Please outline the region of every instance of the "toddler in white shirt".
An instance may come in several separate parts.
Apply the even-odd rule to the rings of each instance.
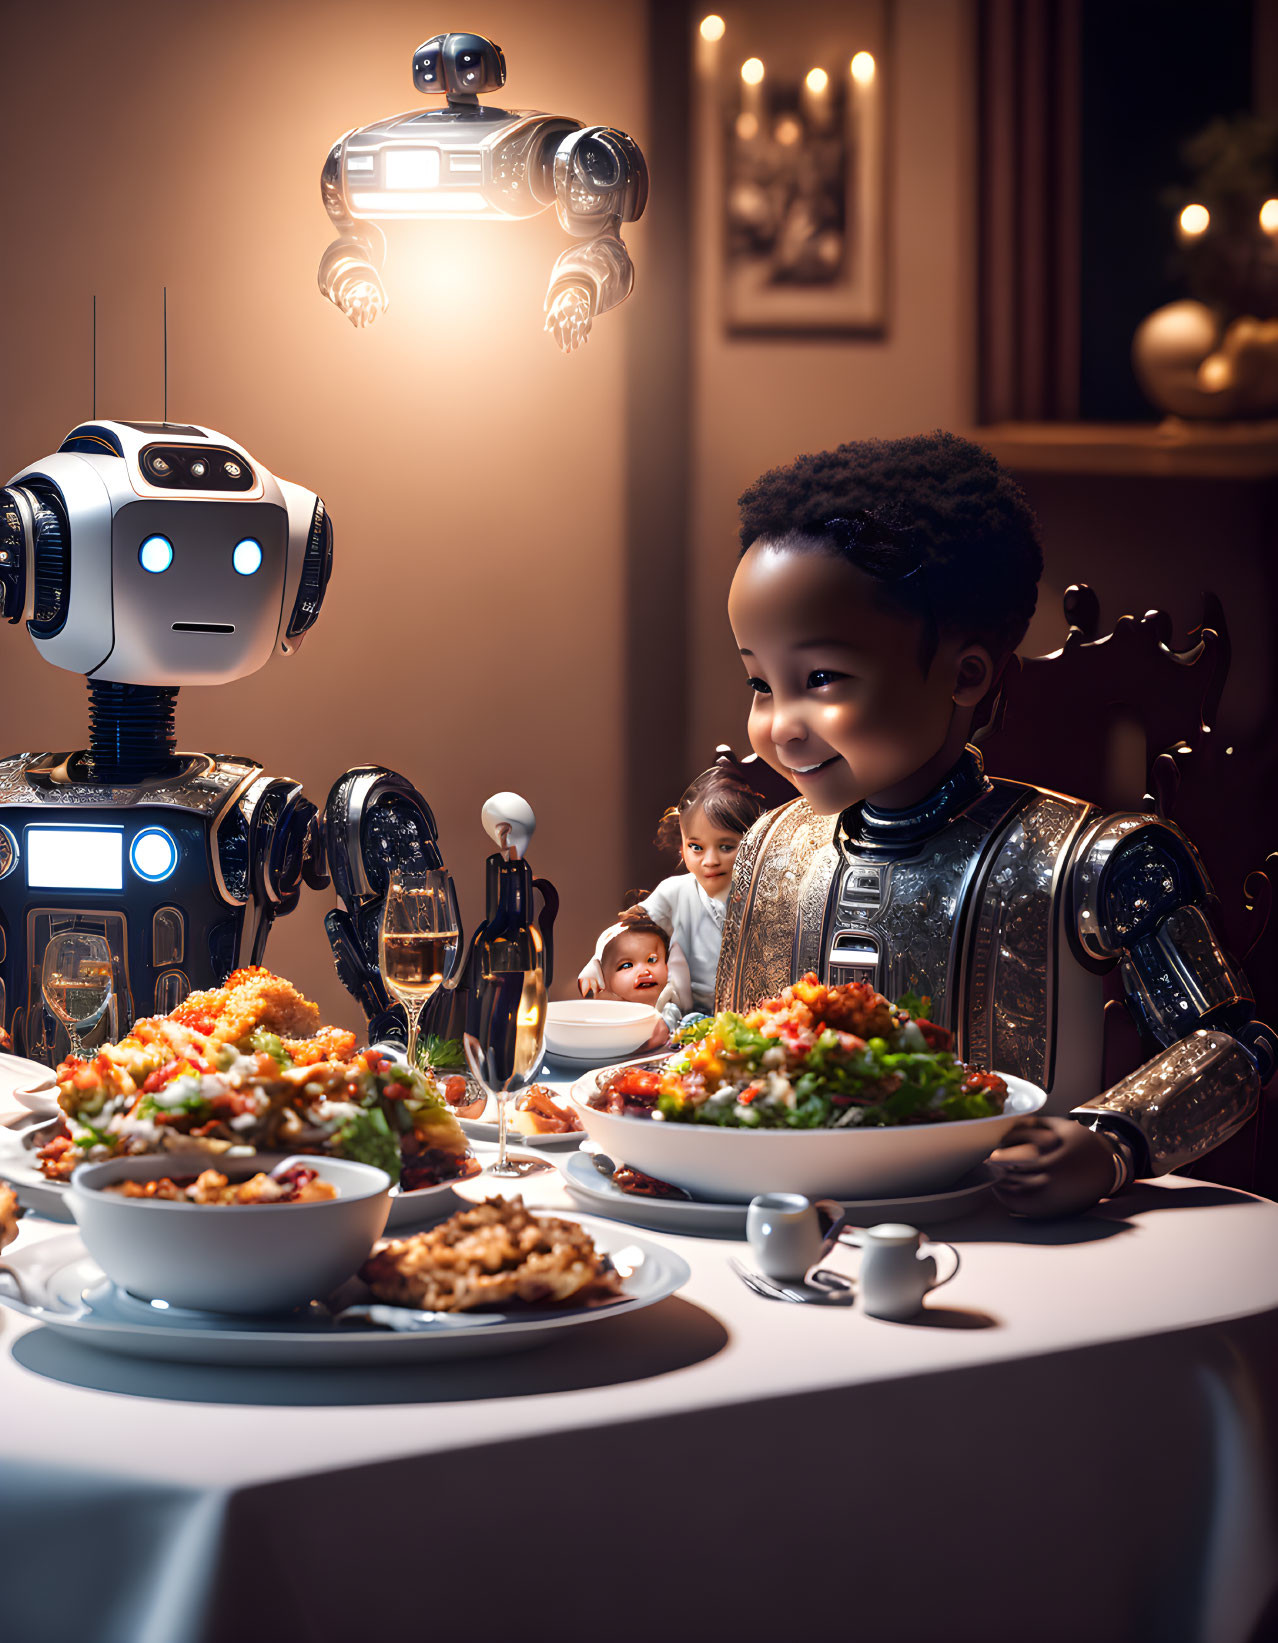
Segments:
[[[726,905],[737,848],[747,829],[769,808],[765,800],[725,766],[715,766],[699,775],[680,798],[660,819],[656,841],[659,847],[677,850],[687,871],[668,876],[636,903],[670,938],[668,988],[682,1010],[713,1013],[715,980]],[[597,960],[593,959],[579,975],[579,991],[593,997],[603,987]]]

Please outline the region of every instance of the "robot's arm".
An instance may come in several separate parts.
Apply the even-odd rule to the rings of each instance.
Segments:
[[[587,338],[594,318],[623,302],[633,286],[633,266],[619,231],[622,223],[636,221],[645,207],[648,189],[647,167],[638,145],[623,132],[593,125],[572,132],[560,140],[554,154],[553,175],[557,214],[561,224],[577,241],[561,254],[553,267],[546,297],[546,328],[566,353],[573,350]]]
[[[1226,953],[1212,926],[1212,891],[1193,847],[1176,828],[1149,815],[1106,817],[1086,843],[1075,881],[1078,941],[1087,955],[1097,962],[1117,960],[1129,1008],[1143,1034],[1164,1046],[1159,1054],[1103,1094],[1073,1111],[1075,1117],[1108,1135],[1133,1175],[1167,1173],[1217,1146],[1240,1128],[1255,1108],[1261,1088],[1278,1063],[1278,1035],[1254,1018],[1254,1000],[1245,976]]]
[[[342,178],[342,157],[348,133],[332,147],[321,172],[321,191],[324,205],[340,237],[323,252],[318,273],[318,284],[324,296],[342,310],[357,329],[369,325],[384,312],[388,302],[379,272],[385,261],[385,238],[377,224],[355,220],[347,207]]]

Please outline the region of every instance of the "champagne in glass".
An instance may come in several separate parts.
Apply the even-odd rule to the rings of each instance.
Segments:
[[[465,1050],[471,1071],[498,1105],[498,1156],[488,1173],[502,1177],[518,1178],[550,1168],[545,1161],[528,1157],[510,1158],[507,1149],[509,1100],[536,1079],[543,1059],[547,996],[539,933],[531,931],[535,951],[523,956],[535,960],[529,966],[505,970],[493,968],[482,971],[478,989],[477,1031],[465,1035]],[[516,952],[499,956],[517,958]]]
[[[67,1030],[72,1056],[83,1056],[84,1050],[80,1035],[92,1031],[105,1013],[113,993],[113,958],[105,936],[70,930],[53,936],[46,947],[42,967],[42,993],[48,1008]]]
[[[402,872],[393,876],[387,893],[379,942],[379,965],[388,990],[405,1010],[409,1030],[406,1056],[409,1066],[416,1066],[419,1021],[423,1007],[454,970],[460,945],[459,917],[454,886],[450,875],[440,868],[416,874]]]

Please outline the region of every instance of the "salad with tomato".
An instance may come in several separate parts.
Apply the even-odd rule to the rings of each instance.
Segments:
[[[998,1075],[960,1063],[952,1053],[950,1032],[926,1019],[926,1002],[908,996],[894,1005],[864,982],[829,987],[810,974],[746,1014],[726,1011],[692,1024],[676,1035],[681,1048],[659,1068],[624,1067],[604,1084],[590,1105],[615,1113],[664,1121],[754,1129],[799,1129],[875,1127],[981,1118],[1001,1114],[1008,1087]]]
[[[66,1180],[78,1163],[138,1153],[203,1151],[211,1155],[285,1151],[340,1156],[376,1165],[407,1189],[465,1177],[479,1169],[442,1089],[432,1077],[377,1050],[355,1051],[354,1033],[319,1025],[319,1010],[289,984],[259,966],[233,973],[224,988],[193,995],[169,1015],[139,1019],[125,1038],[89,1057],[70,1057],[57,1068],[61,1130],[38,1153],[41,1170],[50,1180]]]

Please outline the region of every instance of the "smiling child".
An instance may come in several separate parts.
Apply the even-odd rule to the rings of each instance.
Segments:
[[[790,779],[802,797],[762,818],[739,848],[717,983],[719,1008],[747,1008],[814,968],[828,981],[867,980],[889,996],[928,995],[934,1019],[957,1035],[959,1054],[1044,1087],[1051,1116],[1019,1123],[996,1158],[1004,1201],[1026,1215],[1074,1212],[1123,1187],[1132,1177],[1171,1170],[1222,1142],[1246,1120],[1274,1063],[1274,1035],[1254,1018],[1252,992],[1212,930],[1213,897],[1193,848],[1174,825],[1140,811],[1107,816],[1088,803],[1014,782],[988,780],[968,738],[975,712],[1027,630],[1043,563],[1035,521],[1020,491],[986,450],[950,434],[850,444],[767,473],[742,498],[742,551],[729,594],[729,616],[752,693],[748,734],[759,757]],[[1116,967],[1152,1059],[1100,1096],[1101,974]]]

